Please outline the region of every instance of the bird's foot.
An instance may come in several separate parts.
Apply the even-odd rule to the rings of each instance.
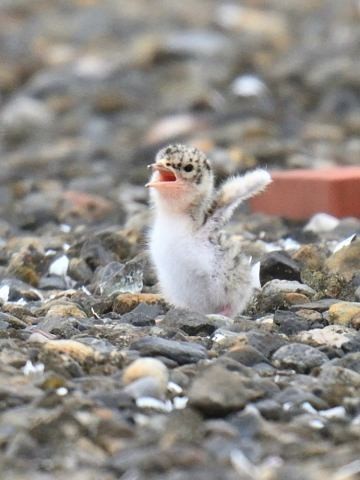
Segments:
[[[224,307],[218,312],[221,315],[228,316],[226,317],[231,317],[232,311],[231,307],[228,305]]]

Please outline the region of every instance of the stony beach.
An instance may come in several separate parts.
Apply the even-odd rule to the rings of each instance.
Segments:
[[[360,219],[319,215],[302,223],[250,212],[246,204],[235,216],[227,232],[238,236],[244,251],[258,267],[258,286],[246,311],[234,318],[175,309],[162,298],[146,245],[151,215],[145,183],[156,151],[168,143],[180,142],[197,146],[210,156],[219,181],[234,173],[258,167],[281,169],[360,165],[360,125],[359,2],[354,0],[266,1],[222,2],[211,0],[173,2],[150,0],[0,0],[0,480],[353,480],[360,475]]]

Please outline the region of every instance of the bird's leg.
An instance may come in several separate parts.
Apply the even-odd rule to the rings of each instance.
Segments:
[[[231,305],[226,305],[228,306],[224,306],[218,313],[221,315],[229,317],[232,315],[232,310],[230,306]]]

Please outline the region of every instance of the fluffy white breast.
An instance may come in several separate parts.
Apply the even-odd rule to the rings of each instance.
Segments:
[[[193,232],[190,218],[182,216],[172,216],[158,215],[155,220],[150,236],[150,252],[165,296],[175,305],[186,307],[197,306],[202,310],[208,308],[210,292],[216,290],[214,283],[215,259],[215,252],[208,240],[201,232]]]

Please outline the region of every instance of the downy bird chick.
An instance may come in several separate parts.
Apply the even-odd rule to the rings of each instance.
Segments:
[[[259,169],[241,176],[232,177],[226,181],[216,191],[214,187],[214,177],[211,165],[206,155],[196,148],[183,145],[170,145],[157,153],[156,162],[149,166],[152,170],[151,180],[146,186],[151,188],[151,198],[154,208],[154,221],[150,234],[150,253],[157,272],[162,292],[167,300],[174,305],[204,313],[222,313],[230,316],[242,311],[251,297],[253,285],[250,261],[241,253],[241,245],[233,238],[227,236],[220,230],[229,220],[241,202],[263,190],[272,181],[268,171]]]

